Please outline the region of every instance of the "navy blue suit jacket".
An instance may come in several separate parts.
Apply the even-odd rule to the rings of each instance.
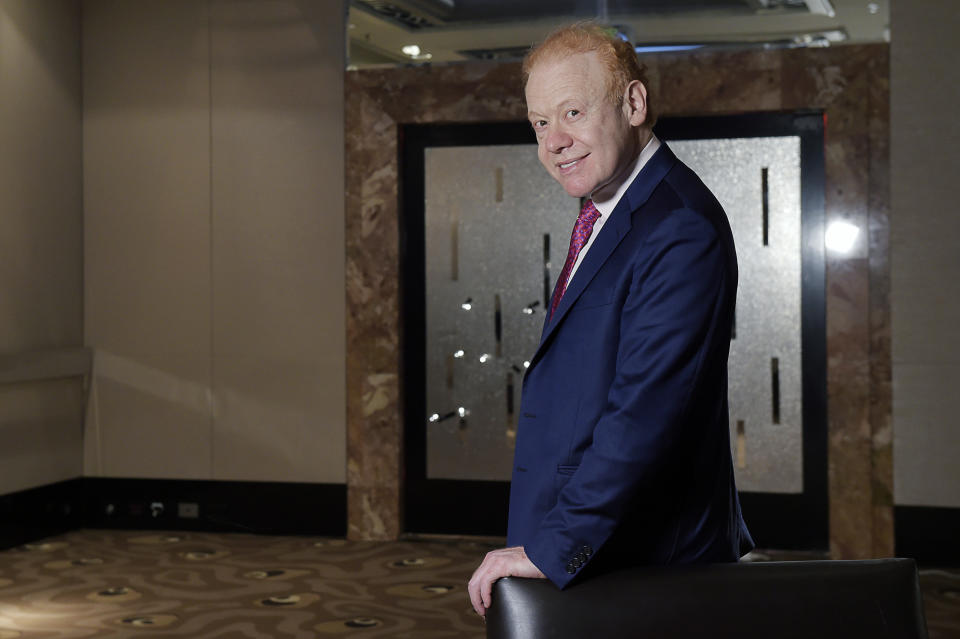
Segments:
[[[700,179],[663,144],[638,175],[596,237],[544,331],[524,379],[510,497],[508,546],[523,545],[529,558],[561,589],[582,573],[628,565],[735,561],[753,545],[742,519],[734,481],[728,426],[727,365],[738,276],[733,238],[724,210]]]

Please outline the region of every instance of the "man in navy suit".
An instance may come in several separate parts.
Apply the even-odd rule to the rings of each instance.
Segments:
[[[557,282],[540,343],[524,378],[511,488],[507,548],[489,552],[470,580],[469,591],[474,610],[485,616],[493,581],[504,576],[547,578],[562,589],[576,578],[623,566],[737,561],[753,544],[742,519],[734,479],[728,428],[727,365],[738,278],[734,243],[725,213],[710,191],[651,131],[655,120],[649,103],[644,74],[631,45],[596,24],[578,24],[556,31],[524,60],[526,101],[542,164],[572,197],[588,198],[576,223],[567,260]]]

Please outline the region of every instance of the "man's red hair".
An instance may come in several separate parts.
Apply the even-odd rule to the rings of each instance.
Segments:
[[[606,81],[608,93],[614,105],[620,105],[626,89],[631,81],[638,80],[647,88],[647,111],[645,124],[651,127],[656,123],[656,117],[650,103],[650,89],[646,76],[646,67],[640,63],[632,44],[618,36],[615,30],[594,22],[586,21],[562,27],[549,34],[545,40],[531,50],[524,59],[522,69],[525,86],[533,69],[539,62],[595,51],[599,59],[608,71]]]

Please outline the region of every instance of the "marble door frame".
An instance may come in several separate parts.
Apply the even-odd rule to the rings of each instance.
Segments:
[[[892,446],[889,273],[889,47],[883,43],[812,49],[731,51],[647,55],[653,106],[663,115],[703,115],[772,111],[823,110],[826,118],[825,164],[826,170],[825,223],[845,219],[865,230],[850,255],[826,255],[828,442],[828,476],[831,555],[836,558],[880,557],[893,555]],[[468,63],[457,65],[354,71],[346,72],[347,436],[348,534],[351,539],[396,539],[402,532],[403,461],[399,233],[401,217],[398,177],[399,126],[412,123],[517,121],[525,118],[519,64]]]

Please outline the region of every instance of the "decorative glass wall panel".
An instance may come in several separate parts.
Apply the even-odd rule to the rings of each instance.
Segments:
[[[565,255],[580,202],[566,195],[539,164],[534,144],[426,148],[424,158],[425,200],[427,479],[509,480],[524,363],[536,350],[550,294]],[[801,205],[799,137],[674,141],[670,147],[701,176],[726,209],[735,237],[740,267],[736,331],[730,355],[730,405],[731,435],[739,489],[753,492],[802,493],[801,292]]]
[[[430,415],[427,436],[427,478],[509,480],[524,364],[537,348],[553,285],[565,258],[570,235],[580,203],[567,195],[540,165],[535,144],[429,148],[425,150],[426,368],[427,409]]]
[[[740,274],[737,298],[735,336],[732,340],[728,367],[731,435],[739,491],[794,493],[803,492],[802,457],[801,262],[801,186],[799,137],[785,137],[674,141],[669,144],[679,158],[699,175],[725,208],[734,234]]]

